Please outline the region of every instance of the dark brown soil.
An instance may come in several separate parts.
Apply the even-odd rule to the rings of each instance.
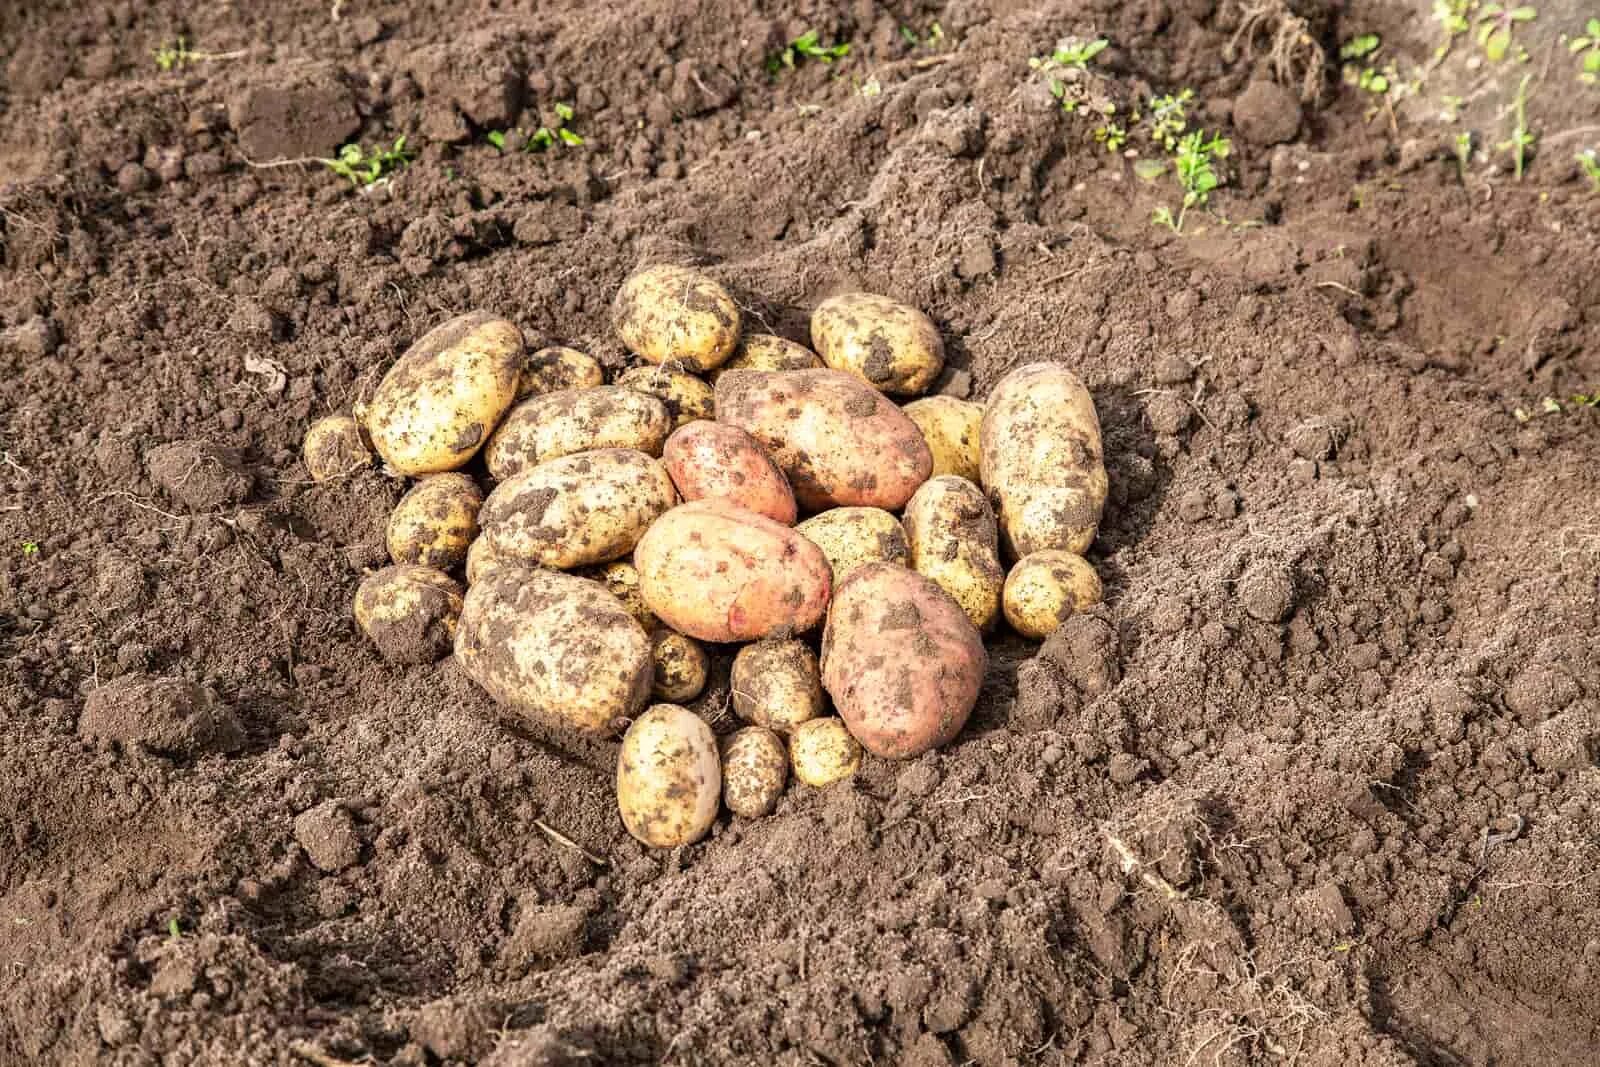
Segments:
[[[1549,1064],[1591,1062],[1599,1040],[1600,412],[1540,403],[1600,386],[1596,200],[1572,162],[1600,96],[1572,79],[1557,27],[1582,27],[1577,4],[1541,5],[1532,114],[1543,139],[1521,183],[1508,173],[1502,81],[1469,98],[1482,152],[1458,170],[1435,92],[1377,107],[1313,53],[1369,28],[1415,67],[1437,43],[1425,4],[1250,4],[1219,0],[734,3],[277,2],[225,4],[20,0],[0,15],[0,1064],[685,1063]],[[615,746],[513,731],[455,665],[387,666],[353,626],[349,603],[362,572],[384,562],[383,522],[403,487],[374,473],[312,485],[298,457],[309,420],[349,406],[405,346],[451,315],[478,308],[516,320],[532,347],[566,343],[623,366],[607,318],[619,282],[637,263],[700,263],[738,294],[751,326],[801,340],[811,306],[855,285],[916,303],[941,327],[955,370],[945,387],[979,396],[1015,364],[1059,358],[1086,377],[1104,422],[1113,496],[1094,552],[1108,602],[1037,647],[1000,637],[976,715],[953,746],[904,765],[872,760],[850,786],[790,790],[772,818],[722,821],[706,843],[670,855],[646,852],[622,830],[611,791]],[[1227,182],[1179,239],[1148,221],[1174,182],[1141,183],[1026,63],[1066,34],[1108,36],[1087,88],[1121,101],[1192,85],[1200,122],[1235,136]],[[270,163],[406,134],[418,160],[364,195],[317,165]],[[586,145],[501,155],[484,132],[552,123],[567,100]],[[854,46],[847,60],[766,76],[765,57],[809,26]],[[1466,35],[1437,75],[1446,94],[1484,82]],[[179,35],[214,58],[158,72],[151,50]]]

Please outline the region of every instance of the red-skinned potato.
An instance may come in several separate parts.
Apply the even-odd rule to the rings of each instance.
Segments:
[[[684,501],[723,499],[786,525],[793,525],[797,516],[796,502],[786,477],[756,439],[737,427],[706,421],[693,421],[675,431],[666,442],[662,461]]]

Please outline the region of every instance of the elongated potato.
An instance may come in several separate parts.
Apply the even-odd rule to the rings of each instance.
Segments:
[[[795,529],[820,548],[828,560],[836,583],[841,582],[858,567],[870,562],[889,562],[909,566],[910,557],[905,532],[899,520],[883,509],[874,507],[841,507],[822,512],[799,524]]]
[[[793,530],[756,513],[721,500],[701,500],[680,505],[659,518],[641,538],[633,555],[645,602],[656,616],[674,629],[701,640],[724,643],[798,634],[818,624],[827,607],[831,583],[829,565],[820,550]]]
[[[1059,627],[1067,618],[1100,602],[1103,595],[1102,583],[1091,564],[1080,556],[1069,552],[1047,549],[1028,555],[1017,562],[1004,583],[1004,615],[1014,630],[1026,637],[1042,639]]]
[[[731,359],[709,374],[713,385],[719,376],[729,370],[744,369],[770,371],[816,369],[824,366],[821,358],[805,346],[772,334],[744,333]]]
[[[868,506],[898,510],[931,472],[932,457],[919,429],[899,408],[857,377],[837,370],[773,371],[740,370],[723,373],[716,385],[717,420],[746,430],[765,447],[785,473],[802,508],[813,512],[839,506]]]
[[[696,420],[706,420],[714,418],[714,394],[712,388],[702,379],[675,366],[648,365],[631,368],[617,378],[616,384],[654,397],[662,403],[670,417],[672,428],[676,429]]]
[[[553,346],[541,349],[528,356],[523,366],[517,396],[518,402],[533,396],[565,390],[594,388],[604,384],[604,374],[601,365],[589,355],[570,347]]]
[[[396,563],[424,565],[450,571],[465,562],[471,544],[478,534],[478,515],[484,499],[482,491],[469,475],[457,471],[426,476],[402,497],[391,516],[386,530],[386,542],[391,557]]]
[[[658,462],[641,452],[624,449],[600,449],[559,458],[508,478],[490,493],[480,513],[480,523],[492,553],[562,570],[615,560],[631,552],[648,526],[677,502],[671,479]]]
[[[672,848],[694,843],[704,836],[715,822],[723,779],[716,739],[708,725],[690,710],[670,703],[651,706],[631,724],[623,739],[618,758],[617,783],[618,806],[625,828],[638,840],[653,848]]]
[[[620,559],[611,562],[581,569],[578,573],[601,583],[611,594],[617,598],[647,633],[655,631],[658,627],[658,621],[645,603],[640,588],[639,574],[630,559]]]
[[[812,346],[827,366],[857,375],[881,391],[895,395],[921,395],[938,376],[945,363],[944,343],[934,325],[923,312],[888,297],[855,291],[828,298],[815,308],[810,323]]]
[[[933,476],[952,474],[977,483],[981,475],[980,443],[983,408],[980,404],[941,395],[922,398],[905,405],[903,409],[921,431],[933,457]]]
[[[522,362],[523,342],[515,324],[480,311],[453,318],[419,338],[387,372],[361,416],[375,448],[390,468],[407,476],[458,469],[472,459],[515,399]]]
[[[851,777],[858,771],[862,760],[862,746],[839,717],[829,716],[810,720],[799,725],[790,736],[789,753],[796,778],[807,785],[817,788],[822,788]]]
[[[665,406],[655,397],[621,386],[603,386],[584,390],[568,390],[532,397],[513,408],[493,435],[485,451],[485,463],[495,479],[502,480],[543,463],[577,453],[602,449],[631,449],[658,457],[673,424]]]
[[[786,734],[801,724],[822,714],[824,706],[817,657],[804,642],[797,640],[767,640],[746,645],[736,654],[731,670],[731,697],[735,712],[747,722]]]
[[[353,602],[355,620],[387,662],[414,665],[430,663],[449,654],[463,604],[461,586],[438,569],[423,566],[400,565],[383,568],[362,579]]]
[[[1042,363],[1024,366],[1010,372],[992,389],[981,427],[981,479],[998,519],[1004,545],[1015,559],[1047,548],[1082,553],[1094,540],[1108,490],[1099,423],[1090,393],[1076,375],[1059,364]]]
[[[750,726],[737,731],[723,740],[721,758],[723,801],[730,811],[744,818],[759,818],[772,813],[781,797],[788,776],[789,760],[783,740],[774,732],[759,726]]]
[[[936,583],[954,598],[980,632],[989,628],[999,615],[1002,589],[1006,576],[1000,562],[997,524],[981,488],[969,481],[951,474],[932,478],[921,487],[907,505],[903,518],[911,568]]]
[[[721,365],[731,356],[741,333],[742,318],[737,305],[724,287],[704,274],[682,266],[658,265],[639,270],[625,280],[615,299],[612,311],[613,326],[624,345],[647,361],[656,364],[677,363],[689,371],[703,372]]]
[[[571,575],[525,566],[494,567],[467,591],[455,637],[455,656],[464,673],[496,701],[533,721],[564,725],[587,735],[610,735],[643,707],[651,689],[652,659],[649,637],[621,604],[598,583]]]
[[[665,627],[658,627],[651,635],[654,670],[652,693],[656,699],[674,702],[692,701],[704,690],[709,670],[709,660],[703,648],[691,638]]]
[[[964,725],[977,698],[987,662],[981,634],[953,598],[930,579],[893,564],[873,563],[856,570],[838,589],[824,632],[821,661],[823,685],[853,736],[871,753],[893,759],[910,758],[951,741]]]
[[[798,508],[786,477],[759,442],[738,427],[697,420],[673,432],[663,448],[663,463],[683,500],[723,499],[786,525],[794,525]]]
[[[360,424],[350,415],[339,414],[326,417],[317,421],[308,429],[303,442],[303,460],[314,481],[320,482],[343,476],[371,466],[372,455],[363,439]]]

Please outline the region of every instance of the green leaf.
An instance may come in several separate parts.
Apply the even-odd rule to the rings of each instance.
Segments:
[[[562,141],[567,144],[573,146],[582,146],[585,142],[583,138],[572,130],[563,127],[557,131]]]
[[[1511,41],[1510,31],[1503,29],[1494,29],[1483,42],[1486,56],[1493,62],[1499,62],[1504,59],[1508,51]]]
[[[1600,18],[1592,18],[1587,21],[1585,28],[1587,34],[1593,38],[1600,38]]]
[[[1583,68],[1585,72],[1593,74],[1600,73],[1600,49],[1596,49],[1591,51],[1585,55],[1583,63]]]
[[[1520,6],[1509,11],[1509,18],[1515,22],[1526,22],[1533,21],[1537,16],[1537,9],[1531,6]]]
[[[919,43],[916,33],[907,26],[903,24],[899,26],[899,32],[902,38],[914,47]]]
[[[572,107],[565,103],[557,102],[553,108],[557,116],[564,121],[571,121],[575,118],[575,113]]]
[[[506,140],[506,136],[504,131],[489,131],[486,135],[486,140],[500,151],[504,151]]]

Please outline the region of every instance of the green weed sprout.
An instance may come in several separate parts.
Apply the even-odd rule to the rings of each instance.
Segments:
[[[1449,53],[1456,37],[1469,31],[1471,26],[1468,15],[1475,0],[1434,0],[1431,19],[1440,25],[1444,33],[1444,39],[1436,48],[1433,55],[1433,65],[1437,66]]]
[[[1177,94],[1152,98],[1149,103],[1150,133],[1151,140],[1169,154],[1176,151],[1178,140],[1187,129],[1187,107],[1194,99],[1194,91],[1186,87]]]
[[[414,155],[406,146],[406,137],[401,135],[391,148],[374,150],[369,155],[360,144],[347,144],[341,147],[335,158],[320,160],[328,169],[359,187],[369,187],[399,170],[412,161]]]
[[[1108,152],[1114,153],[1120,150],[1126,143],[1128,135],[1124,127],[1114,122],[1107,122],[1093,130],[1093,136],[1097,143],[1102,144]]]
[[[1586,23],[1584,35],[1572,39],[1567,46],[1573,55],[1581,55],[1581,69],[1578,79],[1586,84],[1595,84],[1600,81],[1600,18],[1589,18]]]
[[[1537,9],[1531,6],[1508,7],[1499,3],[1488,3],[1482,8],[1477,17],[1478,28],[1477,39],[1487,58],[1493,62],[1501,62],[1512,49],[1516,25],[1533,21],[1537,18]],[[1523,60],[1527,59],[1527,52],[1517,45],[1517,59]]]
[[[558,102],[553,105],[555,120],[549,125],[543,125],[525,136],[521,149],[526,152],[542,151],[559,144],[575,147],[585,146],[586,140],[568,125],[575,119],[575,111],[569,104]],[[491,131],[485,135],[487,141],[502,152],[506,151],[509,142],[508,133],[514,131]]]
[[[1467,170],[1470,164],[1474,139],[1471,131],[1461,131],[1456,134],[1453,142],[1454,154],[1456,161],[1460,180],[1465,183]]]
[[[24,540],[20,546],[22,555],[26,558],[33,558],[38,556],[40,552],[40,546],[37,541],[29,540]]]
[[[1600,150],[1591,147],[1580,152],[1574,157],[1592,184],[1592,188],[1595,193],[1600,193]]]
[[[1156,209],[1153,215],[1153,222],[1167,227],[1181,235],[1187,211],[1192,207],[1205,205],[1208,201],[1210,193],[1220,185],[1222,180],[1215,170],[1213,162],[1224,158],[1231,152],[1231,141],[1220,136],[1207,139],[1205,131],[1197,130],[1186,135],[1179,141],[1174,160],[1176,173],[1184,193],[1179,212],[1175,218],[1168,207],[1163,206]]]
[[[828,65],[849,55],[851,46],[848,42],[827,46],[821,45],[818,32],[813,29],[801,34],[780,51],[767,59],[766,68],[769,75],[775,77],[785,69],[792,69],[803,59],[813,59]]]
[[[222,53],[200,52],[189,49],[187,39],[180,35],[174,42],[164,43],[153,52],[154,60],[158,68],[164,73],[179,69],[192,63],[227,60],[239,58],[247,54],[246,50],[238,50]]]
[[[1061,43],[1049,58],[1061,67],[1074,67],[1080,69],[1087,69],[1089,62],[1108,46],[1109,42],[1104,37],[1085,42],[1072,37]]]
[[[931,49],[937,48],[943,41],[945,35],[941,25],[938,21],[932,21],[926,34],[921,36],[910,26],[903,24],[899,26],[899,34],[911,48],[924,47]]]
[[[1379,95],[1386,93],[1391,86],[1388,76],[1364,62],[1377,54],[1381,47],[1381,37],[1374,33],[1366,33],[1353,38],[1343,43],[1339,51],[1340,58],[1345,61],[1342,68],[1343,81],[1364,91]]]
[[[1513,102],[1513,112],[1516,120],[1509,138],[1498,146],[1501,151],[1509,150],[1513,152],[1515,179],[1520,182],[1524,175],[1527,156],[1536,143],[1536,138],[1528,125],[1526,113],[1526,91],[1532,74],[1525,74],[1521,80]]]

